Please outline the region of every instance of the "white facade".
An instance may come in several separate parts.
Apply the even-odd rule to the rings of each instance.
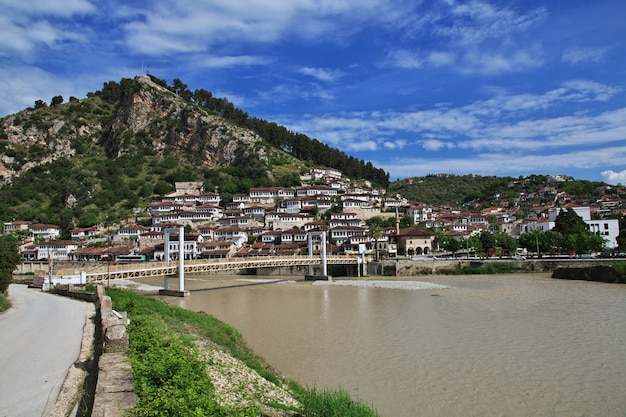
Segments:
[[[61,230],[60,226],[45,224],[34,224],[30,226],[31,232],[35,238],[40,238],[46,240],[55,239],[59,237]]]
[[[592,220],[586,221],[590,231],[600,235],[607,240],[606,246],[609,248],[614,249],[618,247],[617,238],[619,235],[619,220],[615,219],[604,219],[600,220]]]
[[[69,254],[75,251],[79,248],[79,244],[75,242],[67,241],[55,241],[54,240],[47,242],[43,243],[37,246],[37,252],[36,259],[39,260],[46,259],[51,260],[69,260]]]

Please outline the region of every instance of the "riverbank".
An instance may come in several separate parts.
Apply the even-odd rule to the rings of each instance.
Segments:
[[[247,346],[240,333],[211,316],[168,305],[158,300],[141,296],[129,291],[111,289],[108,294],[112,297],[114,310],[127,311],[131,323],[128,327],[130,344],[129,353],[139,399],[133,413],[139,416],[150,415],[156,411],[172,416],[187,416],[192,409],[203,415],[228,416],[261,415],[269,416],[324,415],[359,416],[379,416],[362,403],[351,399],[349,395],[341,391],[321,391],[305,389],[294,381],[287,381],[279,375]]]

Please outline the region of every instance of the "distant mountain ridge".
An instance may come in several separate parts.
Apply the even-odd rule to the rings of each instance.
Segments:
[[[570,199],[579,204],[589,205],[599,198],[603,190],[610,189],[616,190],[622,187],[610,187],[606,183],[575,179],[570,177],[562,176],[532,175],[525,177],[500,177],[492,176],[441,174],[433,174],[425,176],[410,178],[393,182],[389,188],[389,194],[398,193],[410,200],[435,205],[443,204],[458,207],[467,207],[472,208],[506,204],[510,203],[511,208],[515,205],[515,200],[522,194],[527,196],[529,200],[542,204],[553,203],[559,193],[564,193]]]

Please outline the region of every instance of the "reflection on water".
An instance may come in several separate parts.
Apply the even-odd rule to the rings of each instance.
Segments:
[[[389,417],[446,416],[626,416],[626,286],[574,281],[553,280],[543,273],[530,275],[472,276],[428,276],[427,281],[452,287],[420,290],[314,285],[310,282],[283,281],[276,283],[240,281],[241,276],[204,276],[187,280],[186,287],[193,292],[185,299],[167,299],[172,303],[196,311],[205,311],[236,327],[256,352],[287,376],[309,386],[341,387],[373,405],[382,414]]]

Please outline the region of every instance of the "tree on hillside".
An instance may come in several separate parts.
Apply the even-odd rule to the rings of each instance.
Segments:
[[[15,269],[16,265],[20,262],[20,255],[18,251],[16,238],[10,235],[0,236],[0,293],[4,293],[7,289],[11,281],[12,273]]]
[[[173,79],[173,89],[175,93],[185,100],[191,101],[193,94],[189,89],[188,91],[188,86],[184,83],[178,78]]]
[[[502,248],[510,251],[514,251],[517,247],[517,240],[512,236],[505,232],[497,234],[497,245]]]
[[[557,216],[555,220],[555,225],[553,229],[555,232],[559,232],[566,238],[570,235],[574,234],[578,234],[583,232],[588,231],[588,226],[580,216],[572,209],[566,210],[561,210]]]
[[[440,244],[443,249],[447,251],[452,252],[453,256],[456,257],[456,253],[462,246],[461,247],[461,242],[455,238],[450,236],[444,236],[442,239]]]
[[[495,236],[492,232],[486,230],[482,230],[479,235],[479,238],[482,248],[487,251],[490,249],[495,249],[495,248],[497,244],[497,240]]]
[[[47,107],[47,105],[44,101],[39,99],[34,102],[34,108],[37,109],[43,108]]]
[[[579,253],[594,252],[602,251],[606,245],[606,241],[603,237],[588,230],[588,226],[584,221],[573,209],[565,211],[561,211],[555,220],[555,225],[552,230],[563,234],[563,241],[562,245],[568,249],[574,250]]]
[[[53,97],[52,96],[51,105],[52,106],[59,105],[63,103],[64,100],[62,96],[58,95]]]

